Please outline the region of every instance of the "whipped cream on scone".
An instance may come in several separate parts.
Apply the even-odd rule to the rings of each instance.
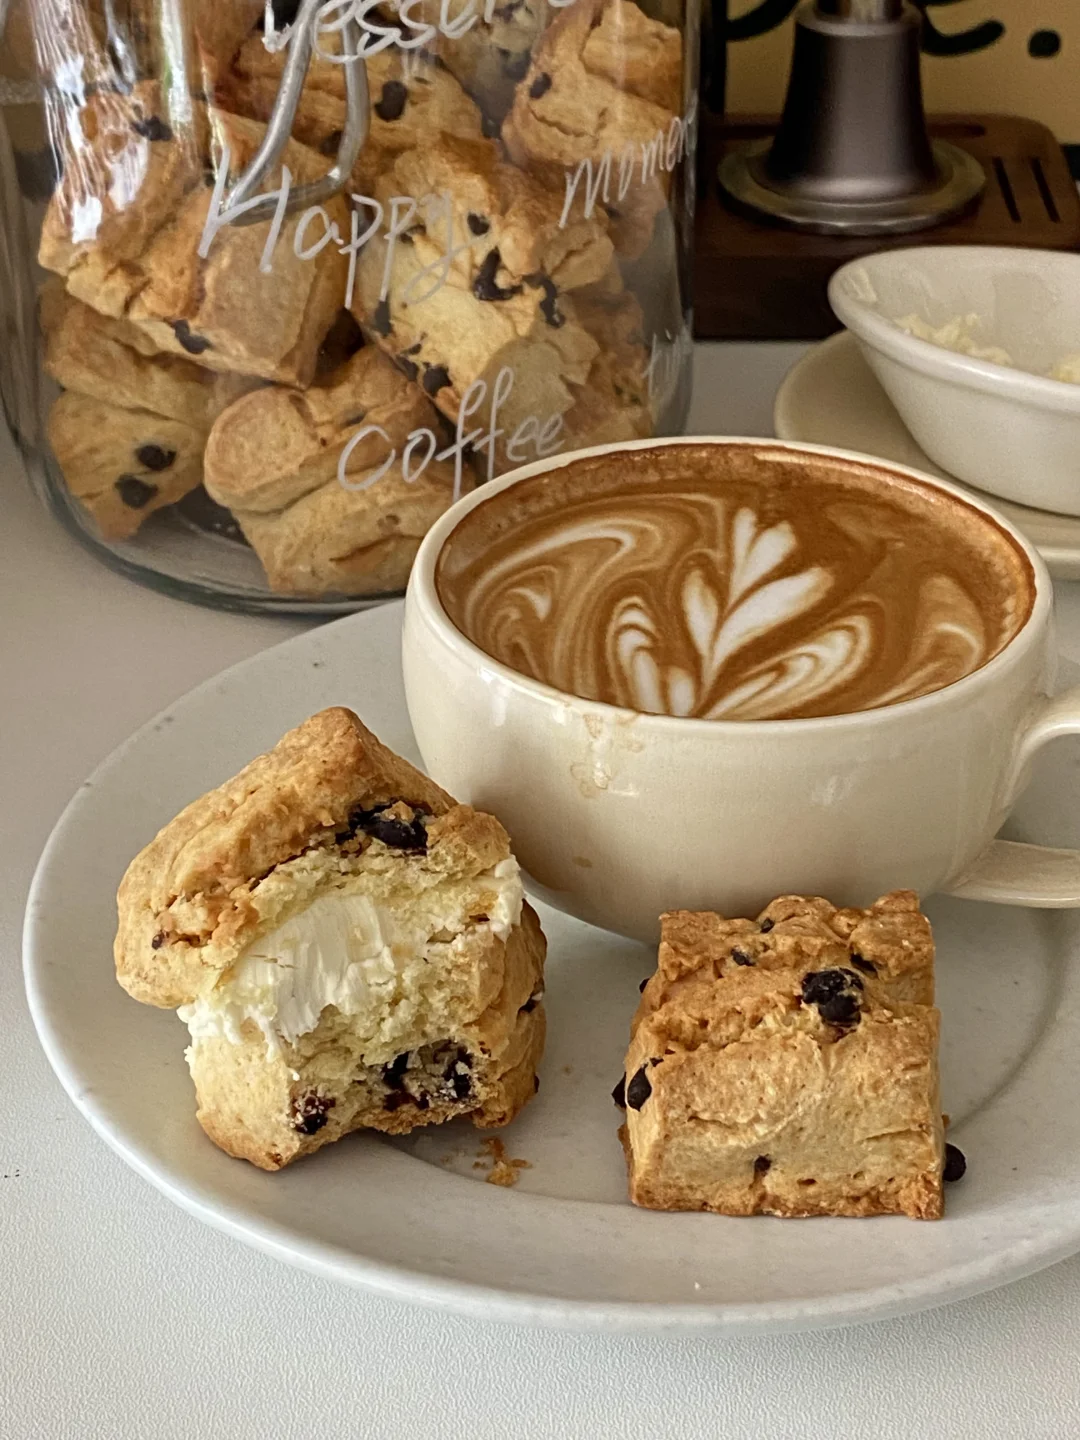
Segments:
[[[272,1170],[358,1127],[399,1132],[465,1114],[483,1126],[505,1124],[532,1097],[543,1040],[542,973],[545,945],[536,916],[526,903],[507,835],[496,819],[459,804],[382,744],[348,710],[335,708],[313,716],[233,778],[182,811],[131,864],[120,886],[115,954],[119,981],[137,1000],[177,1009],[192,1035],[187,1055],[196,1087],[199,1123],[220,1148]]]

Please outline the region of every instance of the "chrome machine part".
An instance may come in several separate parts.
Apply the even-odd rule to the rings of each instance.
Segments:
[[[815,232],[860,235],[899,233],[929,228],[961,212],[976,199],[986,183],[980,163],[959,147],[929,139],[923,105],[920,68],[920,14],[905,0],[816,0],[797,12],[791,73],[781,123],[774,138],[727,155],[718,170],[721,189],[736,206],[782,225]]]

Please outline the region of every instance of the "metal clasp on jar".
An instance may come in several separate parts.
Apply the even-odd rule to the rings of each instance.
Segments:
[[[292,134],[295,117],[312,57],[321,13],[326,7],[326,0],[303,0],[288,37],[288,52],[280,85],[261,145],[228,194],[229,208],[256,197],[263,181],[277,168]],[[342,18],[323,27],[341,35],[341,57],[345,73],[346,117],[334,165],[322,178],[292,188],[288,197],[285,212],[290,213],[317,205],[338,194],[347,182],[367,135],[369,123],[369,97],[366,66],[360,51],[363,32],[348,6]],[[276,191],[256,200],[228,223],[243,225],[272,219],[280,201]],[[271,0],[267,0],[267,21],[272,19]]]

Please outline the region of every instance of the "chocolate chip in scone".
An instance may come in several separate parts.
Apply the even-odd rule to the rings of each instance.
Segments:
[[[468,1099],[472,1092],[472,1078],[469,1052],[459,1047],[444,1070],[444,1078],[449,1084],[453,1092],[454,1098],[460,1101]]]
[[[407,354],[402,354],[396,357],[396,362],[398,366],[410,381],[415,381],[419,373],[419,367],[416,362],[409,358]]]
[[[293,1128],[296,1132],[306,1135],[314,1135],[327,1124],[329,1110],[336,1104],[333,1098],[324,1096],[312,1091],[294,1101],[293,1110]]]
[[[625,1076],[621,1076],[611,1092],[611,1096],[615,1104],[622,1109],[626,1110],[626,1085]]]
[[[385,338],[391,333],[391,323],[389,302],[386,297],[378,301],[372,316],[371,324],[376,333]]]
[[[391,1062],[382,1067],[382,1079],[387,1086],[392,1089],[400,1088],[401,1083],[407,1070],[411,1052],[402,1052]]]
[[[384,83],[379,101],[373,107],[375,112],[383,121],[390,122],[398,120],[404,111],[408,96],[407,86],[399,80],[390,80]]]
[[[537,991],[530,997],[520,1009],[520,1013],[531,1013],[541,1001],[543,997],[543,991]]]
[[[801,997],[805,1003],[815,1005],[822,1019],[828,1023],[843,1026],[857,1024],[860,1017],[860,1004],[858,992],[864,989],[861,979],[853,971],[842,968],[811,972],[803,977]]]
[[[137,509],[145,507],[158,493],[158,487],[133,475],[124,474],[113,485],[123,503],[130,508]]]
[[[876,976],[878,972],[876,965],[866,959],[861,955],[853,951],[850,957],[853,964],[863,973]]]
[[[337,129],[332,131],[322,140],[318,146],[319,153],[327,157],[336,155],[339,151],[343,135],[343,130]]]
[[[652,1094],[652,1088],[644,1066],[635,1073],[626,1086],[626,1105],[638,1112]]]
[[[479,237],[488,233],[490,229],[490,221],[482,215],[470,211],[467,215],[467,225],[472,235]]]
[[[503,72],[508,79],[519,82],[524,78],[528,71],[531,61],[529,50],[519,51],[513,51],[500,47],[496,47],[500,56]]]
[[[153,937],[151,943],[152,949],[156,950],[162,947],[166,942],[167,937],[164,931],[158,931]]]
[[[406,802],[391,800],[367,810],[359,809],[349,816],[349,830],[353,834],[360,830],[391,848],[419,851],[427,850],[427,832],[421,818],[422,811],[416,806],[409,806]],[[400,804],[404,804],[414,812],[411,820],[385,813]]]
[[[652,976],[647,976],[639,983],[639,993],[643,993],[649,982]]]
[[[775,927],[775,922],[772,918],[767,918],[760,922],[759,928],[761,933],[768,933]]]
[[[967,1166],[966,1158],[961,1150],[953,1144],[947,1143],[945,1147],[945,1156],[943,1174],[943,1180],[947,1183],[953,1183],[962,1179],[966,1172]]]
[[[540,1086],[540,1078],[538,1075],[534,1075],[534,1093],[538,1093]]]
[[[497,272],[501,264],[501,257],[498,247],[488,252],[473,282],[472,289],[474,296],[480,301],[503,301],[521,293],[522,286],[502,287],[497,282]]]
[[[755,1174],[762,1175],[766,1173],[770,1170],[772,1164],[771,1157],[764,1155],[758,1155],[754,1162],[754,1170]]]
[[[137,448],[135,454],[139,463],[147,469],[155,472],[159,472],[170,468],[176,460],[176,451],[171,449],[154,444],[147,444]]]
[[[538,75],[531,84],[529,91],[530,98],[537,99],[541,98],[552,86],[552,77],[545,72]]]
[[[541,272],[526,277],[527,282],[534,288],[541,288],[544,294],[539,306],[541,312],[547,324],[554,328],[561,327],[565,322],[565,318],[557,309],[558,290],[552,279]]]
[[[450,377],[447,368],[442,365],[433,365],[426,368],[422,381],[422,387],[428,395],[433,396],[437,394],[439,390],[450,384]]]
[[[406,1090],[392,1091],[385,1096],[383,1102],[383,1109],[391,1112],[395,1111],[403,1105],[413,1101],[413,1097]]]
[[[733,947],[731,953],[731,957],[738,966],[753,966],[755,963],[752,957],[744,950],[738,947]]]
[[[52,148],[48,145],[16,150],[13,156],[15,172],[19,190],[29,200],[45,202],[57,187],[61,162],[60,157],[54,154]]]
[[[204,337],[192,332],[189,323],[183,319],[172,322],[172,328],[179,344],[189,353],[195,355],[201,354],[212,348],[210,341]]]
[[[173,132],[167,123],[157,116],[151,116],[144,118],[136,119],[131,122],[131,128],[135,133],[151,142],[158,142],[169,141],[173,139]]]
[[[349,427],[362,424],[366,417],[366,412],[361,410],[348,417],[344,422],[345,427]]]

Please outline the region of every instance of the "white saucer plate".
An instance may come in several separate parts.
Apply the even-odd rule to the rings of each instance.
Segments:
[[[336,1280],[481,1318],[611,1330],[750,1332],[790,1330],[870,1320],[947,1302],[1016,1279],[1080,1248],[1080,973],[1072,962],[1080,935],[1075,916],[936,900],[929,907],[938,937],[944,1096],[953,1138],[968,1154],[968,1177],[949,1192],[947,1219],[935,1224],[902,1219],[785,1221],[644,1212],[629,1206],[611,1087],[619,1076],[639,982],[654,966],[645,948],[540,907],[550,946],[547,986],[549,1038],[537,1100],[501,1135],[509,1155],[529,1161],[513,1190],[485,1183],[480,1134],[464,1122],[398,1140],[356,1135],[274,1176],[224,1156],[198,1129],[183,1051],[187,1033],[174,1015],[135,1004],[115,983],[111,958],[115,887],[130,857],[185,803],[230,775],[309,713],[332,703],[350,704],[393,747],[415,759],[399,675],[400,606],[392,605],[305,633],[205,683],[135,734],[81,787],[55,828],[41,859],[28,906],[24,954],[28,997],[42,1043],[66,1091],[99,1134],[138,1172],[193,1215],[271,1254]],[[1074,751],[1055,746],[1046,755],[1011,833],[1053,844],[1080,844]]]
[[[821,444],[859,452],[908,466],[962,484],[935,464],[915,441],[864,359],[854,336],[845,330],[814,347],[789,371],[776,397],[773,423],[778,439]],[[966,486],[1013,521],[1038,549],[1055,578],[1080,580],[1080,519],[1019,505]]]

